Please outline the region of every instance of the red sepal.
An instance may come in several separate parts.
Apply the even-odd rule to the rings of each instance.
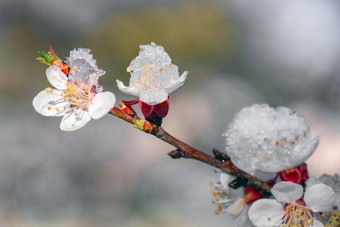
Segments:
[[[70,68],[67,63],[64,62],[59,59],[54,61],[50,64],[53,65],[57,66],[67,77],[68,77],[70,70]]]
[[[254,188],[250,186],[248,186],[244,188],[245,198],[246,203],[249,205],[253,203],[255,201],[261,198],[261,195],[259,191]]]
[[[135,100],[128,101],[122,100],[123,104],[127,106],[129,106],[137,104],[139,101],[139,99],[135,99]]]
[[[280,176],[283,181],[289,181],[298,184],[300,184],[302,177],[300,172],[298,168],[299,167],[297,167],[293,168],[287,169],[281,172],[280,171]]]
[[[142,112],[145,118],[149,117],[153,111],[154,110],[154,106],[149,105],[139,100],[139,105]]]
[[[162,118],[163,118],[168,114],[169,108],[169,97],[168,99],[161,103],[154,106],[154,110],[157,115]]]
[[[300,164],[297,168],[299,169],[299,170],[301,174],[301,177],[303,181],[307,181],[309,179],[309,175],[307,167],[307,164],[305,163]]]

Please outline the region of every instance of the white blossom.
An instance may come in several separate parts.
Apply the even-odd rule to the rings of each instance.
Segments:
[[[47,88],[39,93],[33,100],[33,106],[37,112],[45,116],[63,116],[60,126],[61,129],[65,131],[71,131],[76,130],[82,127],[93,118],[94,119],[98,119],[107,114],[114,105],[116,100],[114,94],[110,92],[102,92],[102,88],[98,82],[99,77],[105,73],[103,70],[98,69],[91,54],[89,54],[90,50],[79,48],[80,49],[71,51],[70,56],[68,59],[68,64],[70,67],[70,72],[68,76],[64,73],[56,66],[52,65],[47,68],[46,75],[48,80],[54,88]]]
[[[235,227],[242,227],[249,226],[250,222],[248,216],[248,211],[249,207],[246,203],[245,197],[244,193],[243,188],[236,189],[236,190],[229,187],[228,184],[236,178],[224,173],[220,173],[220,182],[213,184],[214,190],[213,188],[212,193],[216,199],[215,203],[218,205],[218,210],[217,208],[216,214],[225,213],[235,218]]]
[[[331,188],[323,184],[317,184],[307,188],[303,200],[300,200],[303,194],[303,188],[301,185],[290,182],[283,181],[275,184],[271,191],[275,199],[261,199],[254,202],[249,210],[249,218],[254,225],[263,227],[268,226],[268,227],[277,226],[283,227],[296,226],[311,226],[316,227],[324,225],[320,221],[316,220],[314,212],[323,212],[331,210],[334,199],[334,193]],[[285,208],[282,204],[286,205]]]
[[[130,95],[138,96],[141,101],[150,105],[155,105],[164,102],[168,97],[168,95],[179,87],[182,86],[186,78],[188,72],[186,71],[179,77],[178,67],[171,62],[171,59],[162,46],[158,46],[154,42],[149,45],[140,45],[140,51],[138,56],[134,58],[127,69],[127,71],[131,73],[131,79],[130,77],[129,87],[126,87],[121,81],[117,80],[117,87],[123,92]]]
[[[318,146],[319,140],[319,136],[311,140],[309,127],[305,122],[303,117],[287,108],[281,107],[274,109],[265,104],[255,104],[251,106],[244,108],[236,114],[233,120],[229,125],[225,134],[226,138],[226,151],[235,165],[241,169],[253,175],[256,169],[266,172],[275,173],[298,165],[308,159]]]

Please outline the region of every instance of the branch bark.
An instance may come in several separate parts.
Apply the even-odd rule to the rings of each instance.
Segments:
[[[133,125],[137,128],[146,133],[151,134],[164,141],[172,145],[178,149],[168,154],[173,158],[185,158],[194,159],[215,167],[233,176],[237,177],[241,177],[247,179],[247,184],[259,190],[263,196],[267,197],[272,194],[270,192],[272,185],[257,178],[243,171],[238,168],[229,160],[225,160],[220,158],[216,158],[194,148],[183,142],[171,135],[167,132],[160,126],[158,126],[138,117],[139,116],[134,115],[130,115],[119,109],[114,106],[109,113]],[[120,105],[122,109],[129,108],[121,102]]]

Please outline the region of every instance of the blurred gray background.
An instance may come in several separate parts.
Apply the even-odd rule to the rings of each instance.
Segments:
[[[268,103],[273,106],[286,106],[304,115],[313,135],[323,135],[320,147],[308,162],[312,176],[339,173],[340,153],[340,2],[335,0],[315,1],[308,0],[262,1],[241,0],[219,1],[141,0],[59,0],[0,0],[0,209],[0,226],[28,227],[45,226],[71,227],[116,226],[233,226],[232,220],[225,215],[216,215],[209,184],[219,179],[210,166],[191,160],[172,160],[165,154],[175,148],[137,130],[130,125],[112,116],[91,122],[79,131],[68,133],[59,130],[60,118],[46,118],[35,112],[31,104],[35,95],[49,85],[45,75],[46,66],[35,61],[39,50],[47,50],[49,45],[54,46],[59,56],[64,59],[72,49],[80,47],[90,48],[100,67],[107,73],[100,79],[106,90],[113,91],[119,99],[129,100],[134,99],[117,91],[115,80],[119,79],[127,84],[129,79],[126,69],[132,59],[138,55],[139,45],[152,42],[162,45],[182,72],[186,70],[190,71],[186,83],[171,96],[171,108],[163,127],[172,134],[195,147],[207,152],[214,148],[224,150],[224,140],[222,136],[233,115],[243,107],[255,103]]]

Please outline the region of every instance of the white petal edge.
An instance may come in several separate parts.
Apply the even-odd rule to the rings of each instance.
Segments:
[[[281,171],[287,168],[287,166],[283,163],[279,161],[273,160],[265,160],[263,161],[259,161],[255,163],[254,164],[254,165],[256,168],[257,169],[267,173],[276,173]]]
[[[236,216],[240,214],[244,207],[246,203],[244,198],[240,198],[238,199],[232,204],[228,207],[226,211],[228,215]]]
[[[306,161],[314,152],[318,146],[321,138],[321,136],[317,136],[306,145],[302,147],[299,146],[299,143],[295,148],[293,154],[291,155],[289,163],[287,163],[287,166],[290,167],[294,167]]]
[[[169,94],[184,84],[185,81],[188,73],[188,71],[184,71],[186,72],[183,72],[179,79],[180,80],[178,80],[174,83],[172,84],[168,87],[164,88],[165,91]]]
[[[151,105],[155,105],[163,102],[168,98],[168,94],[163,90],[141,90],[140,93],[140,97],[139,97],[141,101],[147,104]]]
[[[304,196],[304,200],[306,203],[307,207],[315,212],[324,212],[332,210],[334,201],[335,201],[335,196],[334,192],[332,188],[326,185],[321,183],[322,184],[317,184],[307,188]]]
[[[139,96],[140,91],[139,90],[137,86],[132,86],[126,87],[120,80],[116,80],[117,84],[117,86],[122,93],[123,91],[123,93],[135,96]]]
[[[116,99],[115,95],[113,93],[109,92],[102,92],[97,94],[96,94],[89,106],[88,111],[89,115],[94,119],[98,119],[102,117],[108,113],[113,107],[115,105]]]
[[[62,100],[61,91],[56,90],[52,90],[52,92],[46,92],[46,90],[45,90],[38,93],[33,100],[32,104],[36,111],[41,114],[41,115],[50,117],[51,116],[61,116],[65,115],[65,111],[62,111],[69,108],[69,104],[66,102]],[[49,89],[51,88],[46,88]]]
[[[67,80],[67,76],[56,66],[52,65],[46,69],[46,74],[47,78],[51,85],[58,89],[63,90],[64,90],[68,87],[66,85],[68,78]]]
[[[235,178],[230,176],[230,175],[227,174],[222,172],[220,175],[220,182],[223,186],[225,189],[229,189],[229,186],[228,185],[231,181],[235,179]]]
[[[290,182],[282,181],[283,182],[276,183],[271,190],[272,193],[276,200],[287,203],[292,203],[296,201],[302,197],[303,193],[303,188],[301,185]]]
[[[65,115],[62,119],[61,123],[60,124],[60,129],[64,131],[73,131],[79,129],[88,123],[91,119],[91,118],[87,111],[85,111],[81,109],[77,109],[71,114]]]
[[[235,223],[235,227],[248,227],[253,226],[250,221],[248,215],[249,206],[247,205],[246,204],[242,211],[237,217],[235,220],[234,225]]]
[[[255,201],[251,206],[248,213],[250,221],[256,226],[266,227],[270,227],[277,226],[281,224],[284,213],[283,207],[280,203],[273,199],[262,199]]]
[[[319,221],[314,219],[314,225],[313,223],[312,227],[324,227],[324,225]]]

